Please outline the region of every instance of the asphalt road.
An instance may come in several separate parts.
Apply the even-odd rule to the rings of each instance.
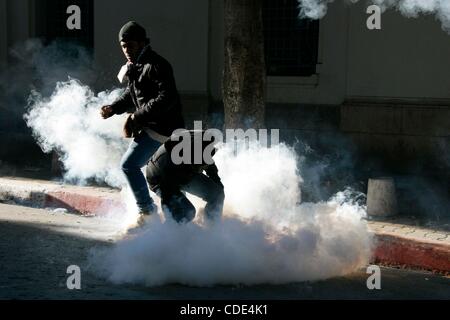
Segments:
[[[69,265],[79,265],[81,270],[85,270],[89,249],[96,247],[113,246],[117,238],[117,227],[110,221],[104,218],[88,217],[5,204],[0,204],[0,299],[170,299],[393,299],[450,299],[450,278],[423,272],[381,267],[381,290],[369,290],[366,285],[367,275],[365,268],[348,276],[313,282],[295,283],[284,285],[232,286],[219,286],[204,288],[175,285],[168,285],[156,287],[147,287],[143,285],[121,285],[113,284],[90,271],[82,271],[81,282],[81,290],[69,290],[66,285],[67,275],[66,270]]]

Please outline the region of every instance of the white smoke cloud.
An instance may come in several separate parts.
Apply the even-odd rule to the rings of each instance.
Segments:
[[[250,284],[271,283],[275,284],[322,279],[347,274],[367,264],[371,257],[372,239],[364,220],[365,210],[350,200],[347,192],[341,192],[328,202],[300,204],[300,191],[299,184],[302,180],[297,170],[295,153],[284,145],[271,149],[254,147],[235,156],[231,147],[226,146],[220,149],[215,157],[225,188],[226,201],[223,220],[216,224],[203,224],[199,209],[194,223],[179,225],[169,220],[162,223],[157,219],[148,224],[142,232],[118,242],[113,248],[93,250],[90,261],[93,269],[114,283],[139,283],[151,286],[173,283],[200,286],[207,286],[219,284]],[[202,203],[191,197],[197,208],[201,209]]]
[[[326,15],[329,3],[334,2],[334,0],[298,0],[300,9],[300,17],[307,17],[313,19],[320,19],[324,17]]]
[[[99,111],[101,106],[111,103],[120,95],[121,90],[117,89],[111,92],[101,92],[96,97],[89,87],[82,85],[79,81],[72,79],[65,82],[58,82],[55,90],[51,97],[47,98],[42,97],[39,93],[33,92],[29,98],[28,111],[24,117],[28,126],[32,128],[34,135],[44,152],[58,151],[61,155],[61,160],[66,170],[65,178],[83,183],[91,177],[113,186],[121,186],[124,180],[118,164],[121,156],[127,146],[127,141],[121,138],[123,121],[123,116],[116,116],[107,120],[101,119]]]
[[[450,33],[450,1],[446,0],[371,0],[367,3],[375,4],[381,7],[382,11],[389,9],[396,9],[403,15],[407,17],[415,18],[422,14],[434,14],[440,21],[444,30]],[[328,6],[331,3],[335,0],[298,0],[300,11],[300,17],[308,17],[314,19],[321,19],[326,15]],[[346,2],[356,3],[360,0],[350,0]]]
[[[160,285],[173,282],[193,285],[279,283],[307,280],[322,279],[349,273],[367,264],[371,254],[372,239],[364,219],[365,209],[352,201],[347,192],[341,192],[328,202],[314,203],[300,203],[302,178],[297,166],[298,160],[294,150],[282,144],[270,149],[254,146],[237,154],[227,145],[221,147],[215,157],[225,188],[226,199],[223,221],[212,225],[203,223],[201,207],[205,204],[198,198],[190,197],[197,208],[197,216],[192,224],[179,225],[169,220],[162,223],[156,219],[150,223],[139,233],[119,239],[113,247],[93,250],[89,261],[93,270],[113,282],[120,283],[129,282],[150,285]],[[100,119],[99,106],[112,102],[121,91],[103,92],[96,96],[88,87],[75,80],[58,83],[54,94],[49,98],[44,98],[35,92],[30,99],[29,110],[25,118],[42,148],[47,152],[56,149],[62,154],[62,160],[67,171],[66,178],[82,181],[93,177],[114,186],[120,186],[124,182],[118,165],[128,142],[120,136],[124,118],[116,116],[107,120]],[[126,212],[119,212],[114,208],[108,208],[108,217],[117,221],[118,233],[136,220],[132,197],[125,191]]]

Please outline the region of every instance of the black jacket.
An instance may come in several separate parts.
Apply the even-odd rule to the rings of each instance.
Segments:
[[[194,130],[188,130],[191,138],[191,158],[189,164],[173,164],[171,157],[171,153],[174,146],[179,143],[179,139],[173,139],[177,134],[172,135],[165,143],[160,146],[158,150],[154,153],[147,166],[146,177],[151,189],[154,191],[160,187],[163,184],[175,186],[179,186],[187,183],[197,174],[205,172],[208,177],[215,182],[222,185],[221,180],[218,174],[218,169],[215,163],[207,164],[203,158],[200,164],[194,164]],[[212,142],[202,140],[202,146],[201,148],[202,154],[207,146]],[[214,156],[215,152],[214,150],[211,156]]]
[[[151,129],[162,135],[170,136],[175,129],[184,128],[184,120],[182,114],[182,108],[179,95],[177,90],[172,68],[169,62],[152,50],[148,45],[141,54],[136,63],[128,70],[127,75],[129,79],[127,89],[111,106],[115,114],[121,114],[125,112],[134,113],[135,123],[140,127],[146,127]]]

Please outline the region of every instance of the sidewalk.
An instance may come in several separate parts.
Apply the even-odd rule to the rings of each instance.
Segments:
[[[108,212],[108,208],[124,208],[118,191],[110,188],[88,187],[83,187],[70,185],[66,185],[56,182],[26,178],[6,177],[0,178],[0,202],[12,202],[27,206],[39,208],[53,207],[54,208],[66,208],[69,212],[79,213],[83,215],[96,215],[100,216]]]
[[[374,253],[373,263],[397,266],[418,269],[423,269],[446,274],[450,274],[450,230],[430,228],[414,225],[414,221],[397,220],[391,221],[368,221],[369,228],[376,236],[376,246]],[[107,213],[109,208],[124,208],[118,190],[107,188],[71,186],[44,180],[10,177],[1,177],[0,182],[0,202],[12,202],[24,205],[40,208],[52,207],[65,208],[70,211],[85,215],[93,215],[100,216]]]
[[[375,234],[377,239],[377,243],[374,255],[374,262],[389,265],[429,270],[435,272],[441,272],[445,274],[450,274],[450,232],[448,231],[426,228],[412,225],[412,223],[395,223],[383,221],[368,221],[369,227]]]

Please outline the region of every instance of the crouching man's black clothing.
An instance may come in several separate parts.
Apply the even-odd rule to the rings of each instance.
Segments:
[[[178,222],[188,222],[194,219],[196,211],[194,206],[186,197],[184,193],[187,192],[192,194],[201,198],[207,203],[204,210],[206,218],[213,220],[221,217],[223,208],[224,196],[224,189],[219,176],[217,167],[215,163],[209,164],[203,162],[200,164],[174,164],[171,158],[172,149],[177,142],[174,142],[172,135],[171,139],[167,140],[155,153],[147,165],[147,179],[151,190],[161,197],[161,204],[166,217],[171,217]],[[189,131],[191,135],[193,146],[193,131]],[[204,144],[201,149],[204,150]]]
[[[169,137],[175,129],[184,128],[184,123],[181,104],[174,77],[172,68],[169,62],[152,50],[150,46],[146,46],[143,50],[135,64],[129,64],[126,75],[128,79],[128,86],[125,92],[111,106],[115,114],[121,114],[125,112],[134,113],[134,121],[139,127],[148,128],[163,136]]]

